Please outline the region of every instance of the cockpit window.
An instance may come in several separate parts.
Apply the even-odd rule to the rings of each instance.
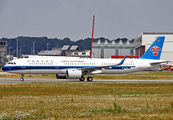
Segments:
[[[17,63],[15,62],[10,62],[7,64],[11,64],[12,65]]]

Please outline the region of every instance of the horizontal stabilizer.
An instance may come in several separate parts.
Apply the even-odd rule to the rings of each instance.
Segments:
[[[153,66],[160,65],[162,63],[168,64],[167,63],[172,61],[162,61],[158,62],[153,62],[149,64]]]

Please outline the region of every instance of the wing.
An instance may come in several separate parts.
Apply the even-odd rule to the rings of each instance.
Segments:
[[[106,69],[104,68],[109,68],[113,66],[118,66],[123,64],[127,56],[127,54],[121,61],[120,63],[112,65],[105,66],[91,67],[80,68],[80,71],[81,69],[83,73],[88,72],[90,72],[103,69],[103,68]]]

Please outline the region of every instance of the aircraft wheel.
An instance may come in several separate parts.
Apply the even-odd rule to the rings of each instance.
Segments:
[[[24,75],[22,73],[21,76],[20,81],[24,81]]]
[[[86,79],[83,77],[82,77],[78,80],[83,81]]]
[[[92,77],[88,77],[87,80],[88,82],[92,82],[93,80],[93,78]]]

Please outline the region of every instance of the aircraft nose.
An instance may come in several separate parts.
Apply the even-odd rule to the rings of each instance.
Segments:
[[[5,71],[5,64],[2,68],[3,71]]]

